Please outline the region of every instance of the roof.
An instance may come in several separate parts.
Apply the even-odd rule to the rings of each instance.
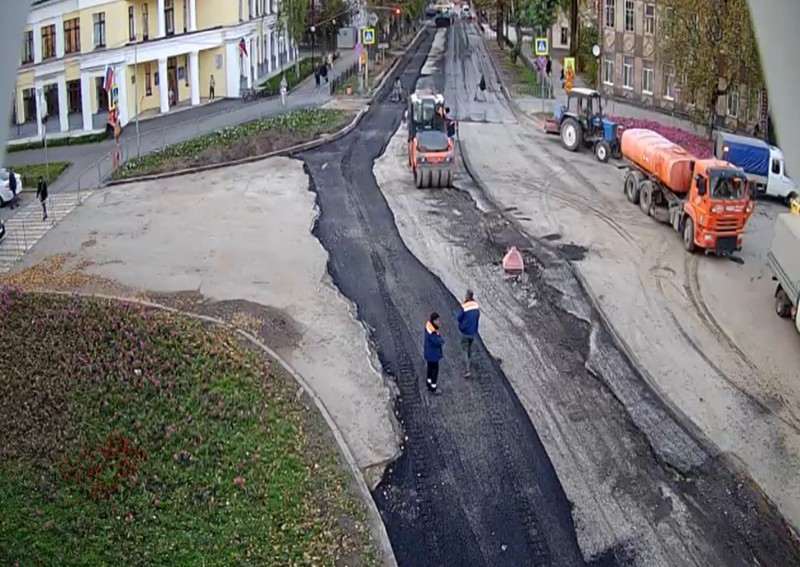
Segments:
[[[596,90],[583,87],[574,87],[569,93],[570,95],[574,94],[580,96],[600,96]]]
[[[770,146],[764,141],[759,139],[741,135],[723,132],[719,132],[718,134],[725,142],[750,146],[769,150]]]

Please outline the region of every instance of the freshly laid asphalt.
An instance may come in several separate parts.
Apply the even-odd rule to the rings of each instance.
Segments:
[[[306,164],[321,212],[313,232],[330,254],[329,271],[340,290],[357,305],[359,318],[368,324],[385,372],[394,378],[399,389],[398,407],[406,438],[403,456],[395,463],[374,492],[400,565],[428,566],[507,565],[579,565],[583,563],[566,497],[538,435],[496,361],[478,344],[476,380],[467,383],[454,365],[444,365],[440,378],[443,396],[431,398],[422,385],[423,365],[421,345],[424,322],[433,309],[442,313],[450,337],[454,336],[451,315],[459,305],[456,299],[406,248],[394,224],[392,214],[377,185],[372,170],[374,160],[379,157],[402,119],[403,105],[386,104],[389,92],[385,88],[356,131],[335,142],[299,156]],[[404,85],[412,91],[434,36],[430,29],[402,60]],[[445,357],[457,361],[458,346],[452,338],[445,346]]]

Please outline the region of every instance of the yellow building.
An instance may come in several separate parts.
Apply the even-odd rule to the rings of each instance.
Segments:
[[[109,108],[116,108],[122,127],[143,111],[166,113],[176,106],[197,105],[225,97],[239,97],[242,90],[273,74],[296,59],[298,49],[275,28],[279,0],[38,0],[32,7],[24,33],[20,64],[17,73],[12,138],[42,136],[44,132],[82,133],[105,129]]]

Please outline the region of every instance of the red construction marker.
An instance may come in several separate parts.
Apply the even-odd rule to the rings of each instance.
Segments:
[[[522,255],[515,246],[511,246],[505,256],[502,263],[504,271],[508,274],[520,274],[524,272],[524,261]]]

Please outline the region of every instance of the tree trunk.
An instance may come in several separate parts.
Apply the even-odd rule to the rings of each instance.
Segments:
[[[579,18],[580,0],[571,0],[570,11],[570,47],[569,52],[571,57],[575,57],[578,50]]]
[[[504,32],[505,8],[504,4],[500,3],[495,13],[496,15],[496,39],[499,46],[502,47],[504,46],[503,37]]]
[[[709,98],[709,113],[707,129],[706,133],[708,138],[711,139],[714,131],[717,117],[717,110],[719,98],[725,93],[715,89]]]

